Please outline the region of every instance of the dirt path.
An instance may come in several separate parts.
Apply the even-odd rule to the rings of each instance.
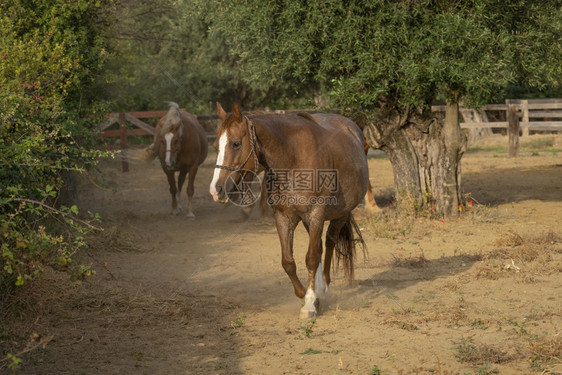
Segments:
[[[59,284],[60,295],[37,287],[33,292],[43,315],[26,330],[53,339],[43,348],[30,353],[18,374],[431,374],[492,373],[510,374],[541,373],[544,368],[562,372],[562,364],[552,358],[560,354],[562,319],[561,291],[562,155],[546,153],[512,160],[481,153],[466,155],[463,160],[463,186],[480,205],[459,221],[434,221],[384,217],[369,220],[360,209],[356,212],[369,249],[369,257],[357,264],[356,283],[349,287],[338,272],[331,286],[332,298],[316,320],[298,320],[299,303],[281,266],[278,238],[272,219],[262,219],[256,213],[244,222],[237,207],[214,204],[207,191],[214,161],[212,153],[198,175],[194,203],[195,221],[170,215],[170,202],[166,180],[158,165],[132,165],[129,174],[120,173],[118,160],[104,166],[105,185],[112,191],[101,190],[85,180],[79,186],[81,208],[99,212],[105,220],[105,231],[84,261],[93,265],[98,274],[82,283],[69,283],[64,276],[49,272],[45,277]],[[369,162],[376,198],[384,198],[392,188],[392,172],[387,159],[373,158]],[[304,254],[307,239],[301,225],[295,237],[295,250],[300,278],[305,277]]]

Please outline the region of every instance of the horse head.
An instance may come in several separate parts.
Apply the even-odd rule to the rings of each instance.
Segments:
[[[256,173],[258,168],[258,160],[256,150],[256,138],[254,125],[247,117],[242,115],[237,104],[233,104],[233,112],[229,115],[224,111],[220,103],[217,103],[217,111],[220,121],[214,146],[217,151],[217,160],[209,192],[213,197],[214,201],[225,203],[228,201],[228,193],[236,190],[240,192],[240,182],[244,180],[251,180]]]
[[[165,167],[170,170],[174,170],[176,168],[178,156],[180,155],[182,142],[181,141],[184,129],[184,125],[181,119],[181,114],[178,106],[172,103],[166,117],[165,122],[161,129],[159,153],[160,159]]]

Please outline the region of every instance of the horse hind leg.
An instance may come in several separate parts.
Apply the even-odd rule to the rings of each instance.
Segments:
[[[365,206],[368,212],[372,215],[377,214],[382,212],[381,208],[377,205],[376,201],[375,201],[371,183],[369,180],[368,188],[365,197]]]

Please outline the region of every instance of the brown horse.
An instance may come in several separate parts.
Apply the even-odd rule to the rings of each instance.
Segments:
[[[192,200],[194,192],[194,181],[199,167],[207,157],[208,149],[207,135],[195,116],[186,112],[182,112],[177,104],[172,102],[167,114],[160,119],[155,130],[152,154],[158,157],[168,180],[170,193],[172,197],[172,213],[183,214],[183,209],[180,199],[182,187],[188,174],[187,196],[188,196],[186,217],[195,218],[192,209]],[[175,172],[179,172],[177,186],[175,179]]]
[[[353,266],[356,240],[365,245],[351,212],[364,198],[368,184],[368,170],[363,148],[363,138],[360,128],[349,119],[335,114],[262,114],[242,115],[235,103],[232,115],[227,115],[217,102],[218,115],[221,121],[216,142],[218,154],[210,192],[216,202],[227,202],[229,195],[228,179],[243,180],[246,167],[260,164],[265,168],[268,199],[273,211],[282,251],[282,265],[292,282],[296,296],[305,300],[300,313],[301,318],[308,318],[316,315],[319,302],[328,292],[331,265],[334,247],[337,251],[337,259],[343,261],[345,274],[350,282],[353,277]],[[309,242],[306,260],[308,283],[306,289],[297,277],[296,266],[293,256],[293,238],[295,227],[302,221],[309,235]],[[326,249],[323,270],[321,259],[323,226],[325,221],[330,221],[325,240]]]

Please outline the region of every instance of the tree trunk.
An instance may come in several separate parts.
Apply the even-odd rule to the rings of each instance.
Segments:
[[[458,208],[462,198],[461,189],[460,161],[466,147],[466,138],[461,131],[459,123],[459,112],[457,103],[449,103],[445,113],[445,117],[436,115],[429,117],[418,115],[411,115],[406,119],[395,116],[390,120],[386,119],[369,124],[364,131],[368,143],[371,147],[383,150],[388,156],[393,168],[395,186],[398,199],[407,197],[417,214],[428,212],[437,217],[457,217],[459,212]]]

